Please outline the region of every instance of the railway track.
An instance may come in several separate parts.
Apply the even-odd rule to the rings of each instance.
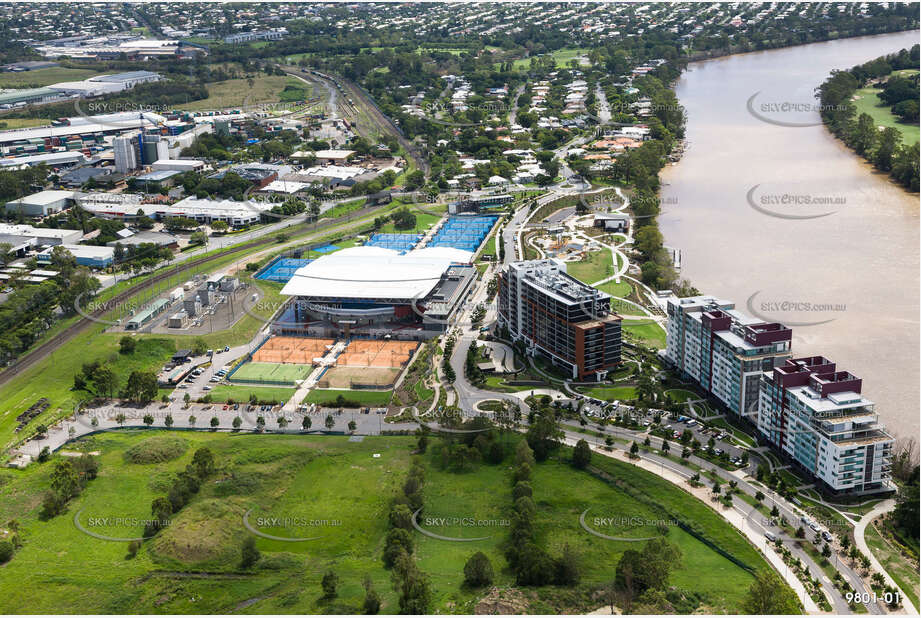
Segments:
[[[339,76],[326,74],[315,70],[304,70],[298,67],[290,66],[280,66],[284,71],[309,80],[321,79],[334,85],[342,99],[338,104],[344,116],[352,118],[357,126],[359,103],[372,121],[379,126],[381,130],[391,134],[399,143],[418,168],[428,177],[430,172],[430,168],[425,158],[418,149],[405,136],[402,131],[377,105],[369,94],[357,84]]]

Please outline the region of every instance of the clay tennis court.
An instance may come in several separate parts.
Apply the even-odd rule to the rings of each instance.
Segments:
[[[401,368],[408,362],[419,345],[417,341],[357,340],[353,340],[342,354],[336,360],[336,367]]]
[[[265,363],[289,363],[313,365],[313,359],[325,356],[329,348],[334,344],[334,340],[327,339],[274,336],[267,340],[254,354],[251,361]]]

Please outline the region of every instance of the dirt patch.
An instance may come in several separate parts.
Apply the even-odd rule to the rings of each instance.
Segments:
[[[510,615],[527,613],[533,595],[516,588],[498,588],[494,587],[489,590],[486,595],[477,602],[475,611],[477,615],[494,614]]]
[[[343,389],[350,389],[355,385],[360,385],[384,387],[394,384],[401,370],[396,368],[356,367],[338,366],[328,370],[317,384],[320,388]]]

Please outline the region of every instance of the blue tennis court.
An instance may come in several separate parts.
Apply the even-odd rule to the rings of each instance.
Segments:
[[[431,247],[450,247],[475,252],[489,233],[498,217],[494,216],[453,216],[448,219],[426,246]]]
[[[365,244],[367,246],[373,246],[385,248],[403,252],[410,251],[421,239],[423,235],[417,234],[379,233],[374,233]]]
[[[280,257],[277,258],[254,275],[258,279],[284,283],[288,282],[296,271],[303,266],[312,262],[312,260]]]
[[[311,252],[322,253],[330,253],[338,250],[339,248],[338,246],[330,244],[315,248],[310,249]]]

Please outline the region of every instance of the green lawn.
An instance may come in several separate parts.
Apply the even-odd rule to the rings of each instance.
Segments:
[[[624,298],[628,297],[633,292],[633,287],[631,283],[624,281],[618,283],[612,280],[595,287],[598,289],[615,297]]]
[[[392,391],[347,390],[322,389],[314,389],[309,392],[303,403],[314,403],[331,406],[335,406],[337,397],[341,395],[348,401],[356,402],[362,406],[369,406],[382,407],[388,405],[392,396]]]
[[[652,321],[636,320],[624,320],[622,323],[622,330],[625,336],[631,337],[643,344],[652,346],[658,349],[664,349],[666,346],[666,335],[664,329],[656,323]]]
[[[878,96],[882,89],[872,87],[859,89],[855,93],[856,100],[853,102],[856,108],[856,117],[865,112],[872,117],[876,126],[891,127],[898,129],[902,136],[902,142],[908,144],[919,143],[919,125],[900,122],[892,113],[890,107],[884,105]]]
[[[604,248],[603,249],[589,252],[585,258],[579,262],[566,262],[566,270],[569,275],[588,284],[591,284],[614,274],[612,257],[610,249]]]
[[[919,604],[919,578],[917,565],[914,565],[895,548],[884,539],[875,525],[871,523],[866,529],[865,540],[876,558],[886,569],[889,574],[896,582],[902,590],[910,599],[916,609]]]
[[[210,393],[212,401],[222,403],[232,400],[235,402],[248,402],[254,393],[259,401],[275,401],[279,403],[286,403],[294,394],[296,389],[276,386],[269,387],[257,386],[223,385],[216,385]]]
[[[81,69],[62,67],[58,66],[22,72],[6,72],[0,73],[0,88],[7,89],[21,89],[45,87],[56,83],[68,81],[80,81],[103,73],[90,69]]]
[[[422,210],[410,208],[410,211],[416,215],[416,224],[414,228],[410,229],[396,229],[392,222],[388,223],[380,228],[377,232],[382,233],[417,234],[423,233],[440,220],[441,216],[422,211]]]
[[[416,441],[413,437],[367,437],[358,443],[336,436],[226,434],[203,431],[172,432],[186,443],[186,450],[170,461],[154,464],[130,464],[124,457],[125,450],[164,432],[130,430],[98,434],[71,445],[73,449],[99,451],[100,472],[65,513],[45,522],[36,517],[42,494],[50,484],[51,463],[21,471],[0,469],[0,521],[19,520],[24,545],[0,571],[0,590],[4,611],[12,613],[238,613],[278,614],[361,613],[362,579],[367,573],[383,600],[381,614],[397,613],[396,595],[380,560],[390,499],[403,482]],[[587,524],[596,516],[685,521],[712,543],[756,569],[766,565],[753,547],[706,505],[671,484],[635,467],[595,455],[592,463],[617,481],[612,483],[553,459],[535,467],[532,483],[537,511],[535,530],[537,542],[555,556],[568,544],[577,554],[583,569],[582,584],[567,590],[551,587],[524,590],[525,612],[583,613],[602,604],[592,596],[596,586],[611,579],[621,553],[637,544],[593,537],[579,525],[579,515],[589,508]],[[446,537],[489,537],[475,542],[449,542],[413,533],[419,567],[432,579],[434,613],[471,613],[482,592],[461,587],[464,561],[477,550],[490,557],[500,587],[512,584],[502,550],[511,500],[508,462],[497,466],[481,464],[466,474],[447,472],[434,465],[434,438],[425,457],[425,517],[462,517],[493,525],[442,525],[420,518],[421,526]],[[738,613],[752,576],[683,529],[668,524],[665,537],[680,548],[683,556],[670,577],[670,586],[699,595],[702,612]],[[171,482],[202,445],[214,451],[217,472],[155,538],[144,542],[136,558],[125,558],[127,543],[90,538],[74,527],[74,514],[87,529],[109,536],[140,536],[141,528],[128,520],[149,518],[151,500],[165,494]],[[262,558],[252,571],[239,570],[240,548],[248,533],[242,522],[245,513],[255,531],[279,537],[313,539],[296,542],[256,538]],[[340,577],[337,600],[323,600],[319,582],[329,568]],[[604,528],[600,532],[635,538],[649,536],[649,526],[632,524],[619,530]],[[205,576],[182,577],[183,572],[210,573]],[[288,518],[289,526],[267,520]],[[509,436],[509,451],[518,436]],[[121,523],[99,520],[121,518]]]
[[[672,389],[665,391],[665,394],[671,397],[671,399],[677,402],[683,403],[690,399],[694,400],[702,398],[699,395],[691,391],[680,389]]]
[[[557,68],[569,68],[569,62],[576,57],[587,53],[590,50],[583,48],[564,48],[551,53],[556,62]],[[516,59],[513,64],[513,70],[517,70],[528,69],[530,66],[531,58]]]
[[[598,387],[579,387],[579,391],[591,397],[607,401],[635,399],[636,395],[635,388],[631,386],[617,387],[600,386]]]
[[[281,382],[293,383],[297,380],[302,380],[309,376],[313,369],[311,365],[284,363],[270,363],[248,362],[235,371],[229,381],[239,380]]]

